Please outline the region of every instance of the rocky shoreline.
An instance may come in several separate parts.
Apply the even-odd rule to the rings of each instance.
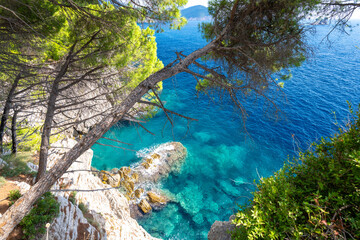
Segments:
[[[169,142],[157,146],[147,153],[143,153],[140,161],[130,166],[115,168],[109,171],[99,171],[91,167],[93,153],[91,149],[87,151],[76,160],[67,171],[54,185],[51,190],[60,204],[60,214],[50,225],[48,231],[50,239],[58,240],[63,239],[86,239],[93,240],[102,239],[127,240],[136,239],[153,240],[158,239],[153,237],[140,226],[136,220],[155,210],[160,210],[169,202],[177,202],[176,197],[169,192],[165,192],[160,189],[158,184],[161,179],[165,178],[171,173],[179,172],[187,154],[186,148],[180,142]],[[67,138],[53,144],[49,153],[48,170],[56,163],[68,149],[72,148],[77,142],[71,138]],[[230,222],[220,222],[216,221],[209,232],[208,239],[231,239],[227,232],[234,227]],[[24,182],[13,182],[19,187],[23,195],[31,186]],[[29,168],[36,172],[37,165],[29,164]]]
[[[170,142],[159,145],[152,151],[144,156],[141,161],[140,161],[133,166],[123,167],[119,169],[115,168],[109,171],[100,171],[98,176],[104,184],[108,184],[115,188],[119,188],[130,204],[131,216],[134,218],[139,218],[146,214],[150,213],[154,209],[158,210],[164,207],[166,203],[172,200],[172,196],[163,192],[155,186],[162,179],[167,177],[169,173],[179,171],[187,155],[187,150],[180,142]]]
[[[158,189],[154,187],[159,180],[167,176],[172,171],[179,171],[181,165],[184,161],[187,153],[186,148],[180,143],[172,142],[160,145],[147,155],[136,165],[113,170],[108,172],[102,171],[95,173],[91,166],[93,151],[89,150],[78,158],[52,188],[52,191],[60,203],[60,214],[51,224],[49,230],[49,239],[78,239],[84,236],[88,239],[119,239],[128,240],[133,239],[156,240],[138,224],[134,217],[140,217],[154,209],[158,209],[164,206],[170,200],[169,196],[165,195]],[[48,168],[50,168],[59,160],[66,150],[74,146],[77,142],[72,139],[65,139],[54,144],[49,156]],[[79,205],[83,206],[81,211]]]

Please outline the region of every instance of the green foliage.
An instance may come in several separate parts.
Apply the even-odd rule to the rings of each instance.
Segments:
[[[261,179],[257,186],[258,190],[253,193],[253,199],[248,207],[243,206],[236,215],[234,222],[238,227],[233,234],[233,239],[351,239],[360,239],[360,119],[360,110],[356,114],[352,111],[355,115],[345,131],[341,129],[332,138],[323,139],[318,143],[313,143],[311,150],[299,154],[298,158],[288,163],[271,177]]]
[[[21,194],[19,190],[11,190],[9,193],[9,194],[8,198],[10,202],[10,206],[14,204],[16,200],[18,200],[21,196]]]
[[[85,204],[81,202],[81,204],[80,202],[78,206],[79,208],[85,216],[86,213],[88,213],[88,209]]]
[[[76,191],[72,191],[69,196],[68,200],[73,204],[76,205],[76,196],[77,192]]]
[[[155,106],[149,105],[142,105],[139,110],[139,112],[141,112],[139,119],[144,120],[149,120],[154,117],[159,113],[161,109]],[[143,99],[154,103],[159,104],[159,102],[154,92],[153,91],[149,91],[148,93],[143,96]],[[163,89],[163,83],[162,81],[158,83],[156,89],[154,89],[157,95],[160,96],[161,93]]]
[[[28,174],[30,173],[30,169],[28,168],[27,163],[31,158],[31,153],[29,152],[20,152],[15,155],[13,154],[5,156],[3,156],[3,160],[7,162],[9,164],[0,170],[1,175],[5,177],[10,177],[17,176],[21,174]]]
[[[307,54],[307,47],[304,41],[305,28],[301,21],[306,19],[307,14],[315,10],[319,1],[317,0],[283,0],[279,1],[267,0],[258,0],[254,1],[244,0],[233,1],[227,0],[213,0],[209,2],[209,13],[215,20],[211,22],[205,22],[200,25],[200,29],[204,38],[209,41],[216,40],[214,49],[203,59],[208,60],[214,60],[220,66],[218,72],[222,74],[226,80],[234,89],[255,89],[254,93],[261,96],[264,91],[268,90],[270,86],[274,84],[270,77],[275,73],[279,74],[281,79],[286,80],[291,78],[291,74],[283,74],[284,71],[292,67],[298,67],[304,62]],[[226,88],[228,85],[220,85],[221,88]],[[243,90],[243,94],[248,93],[246,90]],[[239,83],[237,79],[243,79]]]
[[[201,91],[208,88],[211,84],[212,82],[207,79],[202,79],[197,83],[196,87],[195,87],[197,91]]]
[[[39,127],[25,127],[24,125],[24,127],[17,129],[17,133],[18,139],[23,139],[23,141],[19,143],[19,151],[38,151],[40,150],[41,138],[41,132]]]
[[[19,139],[23,140],[19,143],[19,151],[28,152],[40,151],[41,139],[41,126],[38,126],[30,127],[24,124],[21,128],[17,129],[17,133],[18,139]],[[58,135],[54,135],[50,136],[50,144],[51,144],[65,137],[61,134],[56,134]]]
[[[59,204],[51,193],[47,192],[35,203],[33,208],[28,215],[23,218],[19,225],[22,227],[23,232],[26,239],[33,239],[39,234],[44,234],[46,231],[45,225],[52,222],[54,218],[58,215],[59,211]]]

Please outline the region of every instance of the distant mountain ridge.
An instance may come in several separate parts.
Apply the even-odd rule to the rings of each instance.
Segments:
[[[207,7],[201,5],[198,5],[194,6],[181,10],[181,15],[188,19],[189,20],[207,20],[211,19],[211,16],[209,15]]]

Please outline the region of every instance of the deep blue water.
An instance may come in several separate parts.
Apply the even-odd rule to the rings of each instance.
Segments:
[[[168,190],[175,195],[178,203],[174,203],[138,222],[153,236],[168,239],[205,239],[212,223],[216,220],[226,220],[236,209],[236,203],[244,204],[253,190],[253,180],[268,176],[280,168],[289,155],[293,157],[299,149],[306,149],[310,142],[316,141],[322,136],[330,136],[338,127],[335,123],[342,126],[348,118],[348,109],[347,100],[352,102],[355,106],[360,103],[360,50],[355,46],[360,45],[360,34],[359,27],[354,27],[349,36],[335,32],[331,37],[332,43],[330,48],[327,42],[320,43],[329,30],[329,26],[316,26],[316,35],[309,35],[308,40],[314,51],[314,55],[307,60],[301,67],[292,70],[293,78],[285,82],[283,92],[286,97],[281,97],[282,93],[278,92],[277,102],[283,117],[277,120],[266,109],[260,101],[247,104],[249,116],[246,123],[246,134],[243,127],[243,122],[237,118],[231,105],[216,106],[205,96],[197,96],[195,89],[196,80],[188,74],[179,74],[175,78],[164,81],[164,89],[161,97],[166,103],[166,107],[190,117],[200,119],[189,124],[184,119],[174,118],[175,124],[172,129],[164,114],[160,113],[144,125],[156,135],[148,134],[140,127],[124,123],[112,128],[105,136],[133,144],[130,148],[139,150],[169,141],[179,141],[187,147],[189,153],[181,172],[168,178],[162,182],[162,188]],[[183,51],[187,54],[207,44],[198,33],[197,22],[190,22],[180,31],[166,31],[157,35],[158,55],[165,65],[175,59],[175,51]],[[128,165],[139,160],[134,152],[95,145],[93,166],[99,169],[109,169]]]

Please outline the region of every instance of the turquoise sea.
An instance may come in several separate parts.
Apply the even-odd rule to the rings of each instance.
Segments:
[[[164,208],[139,221],[142,226],[155,237],[166,239],[205,239],[212,223],[216,220],[226,221],[237,208],[237,204],[246,204],[254,188],[253,180],[270,175],[281,167],[289,156],[294,156],[301,149],[306,149],[310,143],[332,134],[349,119],[347,100],[356,105],[360,103],[360,48],[360,29],[357,22],[352,22],[353,28],[348,35],[335,32],[331,35],[330,42],[322,40],[330,30],[328,26],[317,26],[307,40],[312,48],[313,54],[300,68],[292,69],[293,78],[285,82],[283,92],[278,91],[276,101],[281,111],[277,118],[261,101],[253,100],[246,104],[249,116],[246,122],[246,132],[243,123],[237,116],[232,106],[226,102],[222,105],[214,105],[211,99],[203,95],[197,95],[195,88],[196,80],[188,74],[180,74],[173,78],[164,81],[164,88],[161,97],[167,108],[200,121],[190,123],[177,117],[174,118],[175,126],[171,127],[164,113],[160,113],[143,126],[157,135],[151,135],[140,127],[126,122],[119,123],[105,135],[134,145],[125,146],[137,151],[170,141],[180,141],[188,150],[188,156],[181,172],[168,178],[161,183],[161,187],[175,195],[177,202],[169,204]],[[198,31],[198,22],[190,22],[180,31],[167,30],[156,35],[158,46],[158,57],[166,64],[176,59],[175,51],[182,51],[187,54],[207,44]],[[93,167],[106,170],[130,165],[140,159],[136,157],[136,152],[95,145]],[[114,144],[102,138],[101,143]]]

